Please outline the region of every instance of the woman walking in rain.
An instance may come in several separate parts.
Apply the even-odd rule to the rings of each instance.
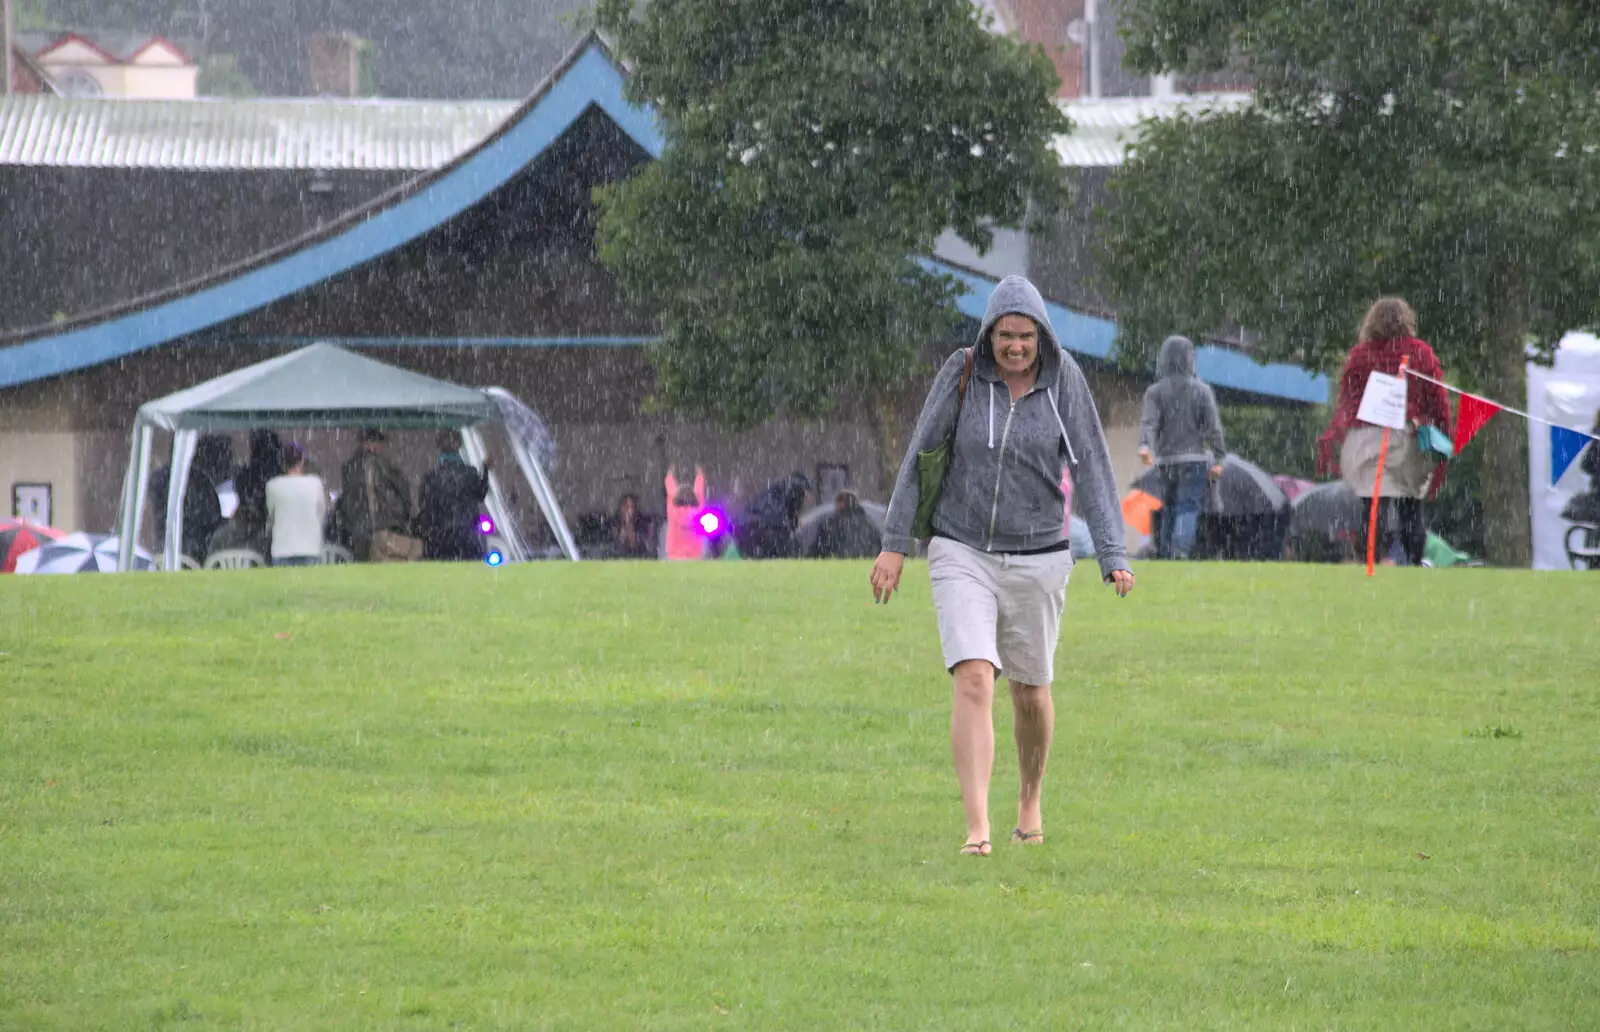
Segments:
[[[1362,503],[1361,550],[1365,553],[1368,522],[1365,515],[1371,504],[1384,432],[1382,428],[1360,421],[1357,416],[1371,372],[1399,376],[1402,360],[1408,369],[1439,381],[1445,376],[1432,347],[1416,337],[1416,314],[1400,297],[1385,297],[1372,304],[1361,323],[1358,343],[1349,353],[1340,380],[1339,398],[1330,427],[1319,439],[1318,473],[1341,475]],[[1422,500],[1435,494],[1444,480],[1444,465],[1418,445],[1419,430],[1434,426],[1447,441],[1452,437],[1448,399],[1444,388],[1427,380],[1406,377],[1406,430],[1391,431],[1380,491],[1378,556],[1386,556],[1397,538],[1410,566],[1422,564],[1428,531]]]
[[[964,855],[985,856],[991,853],[988,798],[995,748],[992,710],[995,682],[1002,674],[1008,679],[1014,712],[1020,783],[1013,842],[1043,843],[1042,783],[1053,733],[1053,663],[1072,560],[1062,482],[1068,469],[1096,547],[1102,578],[1125,597],[1135,584],[1125,556],[1120,507],[1106,440],[1095,405],[1078,365],[1060,346],[1039,293],[1027,279],[1011,275],[993,291],[975,346],[952,355],[933,383],[901,466],[886,520],[883,550],[870,573],[875,600],[886,603],[898,587],[919,508],[930,513],[929,569],[945,667],[954,681],[950,742],[966,816]],[[919,454],[949,446],[942,486],[921,483]]]

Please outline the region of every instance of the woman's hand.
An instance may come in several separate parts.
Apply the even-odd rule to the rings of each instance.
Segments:
[[[1126,597],[1133,589],[1135,585],[1135,578],[1133,572],[1126,570],[1115,570],[1106,581],[1114,587],[1119,597]]]
[[[870,575],[875,603],[887,604],[893,592],[898,589],[905,558],[900,552],[882,551],[875,562]]]

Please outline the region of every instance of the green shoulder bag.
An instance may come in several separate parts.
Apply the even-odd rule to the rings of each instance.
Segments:
[[[912,537],[924,540],[932,537],[934,532],[932,520],[939,501],[950,461],[953,444],[974,362],[974,350],[968,347],[965,351],[965,364],[958,383],[957,406],[956,413],[949,436],[935,448],[917,452],[917,469],[919,493],[911,529]]]

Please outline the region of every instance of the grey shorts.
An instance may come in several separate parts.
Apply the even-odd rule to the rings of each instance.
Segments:
[[[936,536],[928,545],[929,570],[944,660],[948,671],[966,660],[986,660],[1014,683],[1045,684],[1053,682],[1053,660],[1058,641],[1066,589],[1074,563],[1070,549],[1034,555],[988,554],[953,540]]]

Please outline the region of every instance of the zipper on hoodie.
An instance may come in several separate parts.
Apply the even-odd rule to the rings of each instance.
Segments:
[[[991,517],[985,547],[986,553],[991,551],[997,520],[998,506],[1004,462],[1005,450],[1009,435],[1009,430],[1016,408],[1017,400],[1010,396],[1009,386],[1008,393],[1010,405],[1002,432],[991,511]]]

